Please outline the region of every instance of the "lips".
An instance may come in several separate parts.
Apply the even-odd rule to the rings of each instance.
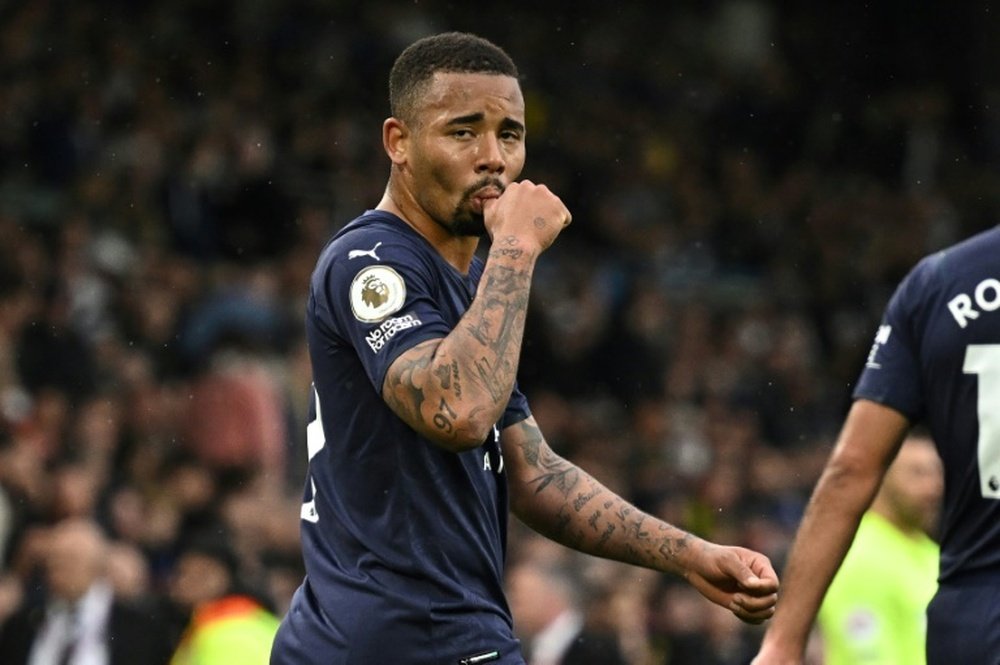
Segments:
[[[492,186],[488,186],[478,190],[471,196],[471,204],[475,212],[482,213],[486,201],[498,198],[503,193],[498,187]]]

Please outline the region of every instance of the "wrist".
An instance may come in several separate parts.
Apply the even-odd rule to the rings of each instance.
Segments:
[[[543,248],[539,244],[535,238],[509,234],[497,234],[493,238],[489,252],[489,259],[507,259],[515,261],[524,261],[533,262],[541,253]]]
[[[668,565],[672,567],[672,572],[676,573],[686,579],[693,573],[698,571],[699,563],[706,555],[707,542],[691,533],[678,529],[678,534],[669,540],[670,544],[663,549],[668,559]]]

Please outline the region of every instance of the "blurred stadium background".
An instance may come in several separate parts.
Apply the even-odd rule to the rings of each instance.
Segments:
[[[281,612],[301,575],[297,539],[309,371],[302,340],[302,304],[314,258],[330,233],[380,198],[388,172],[378,133],[387,109],[386,80],[394,56],[414,38],[451,28],[476,32],[506,47],[522,70],[529,125],[527,177],[549,184],[574,211],[574,225],[543,258],[535,283],[521,382],[553,446],[642,507],[709,538],[761,549],[780,566],[893,286],[921,255],[1000,221],[1000,23],[988,3],[864,3],[743,0],[659,3],[510,3],[136,0],[97,2],[0,2],[0,621],[35,595],[46,527],[71,514],[96,517],[120,548],[113,566],[120,595],[165,604],[180,541],[195,529],[223,529],[237,550],[245,578]],[[583,573],[594,621],[618,633],[635,663],[741,663],[754,650],[760,633],[716,613],[674,581],[575,558],[514,526],[510,557],[547,556]]]

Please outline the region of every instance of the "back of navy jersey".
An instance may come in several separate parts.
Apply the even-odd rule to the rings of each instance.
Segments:
[[[456,271],[416,232],[392,214],[370,210],[345,228],[324,248],[312,278],[305,327],[314,374],[313,417],[308,427],[309,470],[302,513],[302,545],[307,575],[297,612],[312,612],[321,652],[314,657],[325,663],[447,663],[495,649],[518,660],[497,659],[489,662],[520,662],[502,586],[508,507],[507,489],[498,431],[529,416],[526,400],[516,387],[501,421],[480,448],[456,454],[432,444],[398,418],[381,399],[385,371],[401,353],[426,340],[447,336],[471,304],[484,265],[477,257],[467,276]],[[460,392],[458,373],[442,371],[435,378]]]
[[[889,304],[854,395],[890,406],[914,421],[926,422],[945,466],[945,492],[941,524],[941,582],[982,573],[1000,574],[1000,227],[996,227],[922,260],[901,283]]]

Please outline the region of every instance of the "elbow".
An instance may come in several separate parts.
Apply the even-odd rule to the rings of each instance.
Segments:
[[[491,433],[494,427],[494,421],[480,422],[473,418],[469,418],[453,423],[450,429],[446,431],[436,431],[432,440],[441,447],[451,452],[458,453],[476,449],[483,445]]]
[[[845,508],[854,508],[862,511],[870,502],[878,488],[882,475],[882,469],[871,461],[862,457],[843,453],[834,455],[824,472],[820,482],[827,491],[840,498]]]

